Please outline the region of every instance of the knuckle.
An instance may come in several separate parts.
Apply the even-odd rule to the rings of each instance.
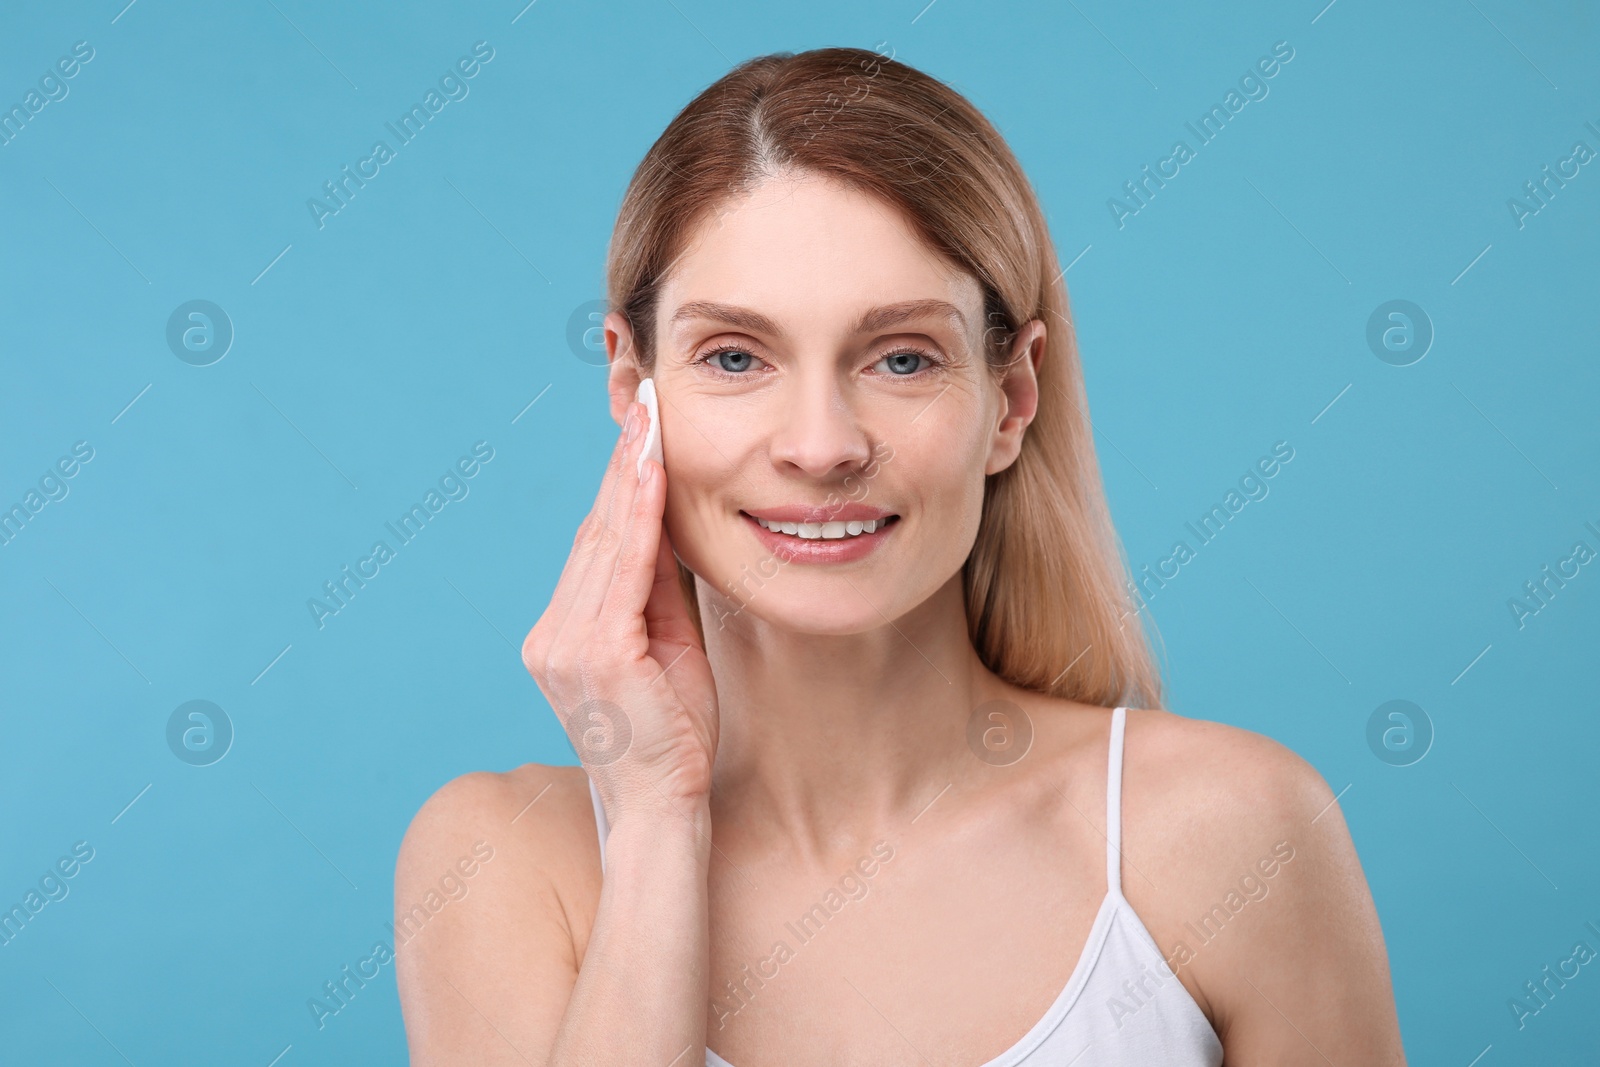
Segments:
[[[552,683],[559,683],[569,679],[572,675],[573,662],[569,654],[557,646],[553,645],[543,650],[539,663],[544,677]]]
[[[547,661],[548,642],[539,624],[535,626],[524,639],[521,649],[522,662],[528,671],[536,678],[540,677]]]

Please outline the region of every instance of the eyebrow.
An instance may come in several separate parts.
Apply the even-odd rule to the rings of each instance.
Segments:
[[[966,318],[959,308],[946,301],[935,299],[916,299],[875,307],[865,312],[852,328],[852,333],[859,334],[875,332],[918,318],[934,316],[951,320],[964,336],[967,330]],[[771,318],[751,309],[709,301],[691,301],[678,308],[669,321],[669,328],[689,319],[702,318],[723,322],[756,333],[781,336],[783,332]]]

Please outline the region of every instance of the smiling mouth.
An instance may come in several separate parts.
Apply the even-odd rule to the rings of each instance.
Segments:
[[[831,521],[819,523],[776,522],[758,518],[741,512],[745,516],[771,532],[786,535],[805,540],[846,540],[879,531],[900,520],[898,515],[891,515],[885,518],[874,520]]]

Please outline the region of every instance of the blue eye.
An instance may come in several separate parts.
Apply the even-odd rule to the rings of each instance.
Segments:
[[[885,355],[877,362],[887,365],[890,372],[889,376],[908,377],[915,376],[928,367],[938,366],[939,361],[927,353],[913,349],[903,349]],[[919,359],[923,366],[915,365]]]
[[[727,345],[704,353],[697,361],[712,373],[727,378],[751,376],[754,365],[760,360],[747,350],[736,345]],[[885,366],[889,377],[918,377],[931,370],[945,365],[943,360],[921,350],[907,348],[893,351],[881,357],[874,366]]]
[[[713,349],[701,357],[698,362],[711,365],[710,370],[725,377],[746,376],[756,358],[751,353],[735,346]]]
[[[880,362],[886,363],[895,376],[903,376],[913,374],[919,368],[915,365],[915,361],[926,358],[919,353],[910,351],[903,351],[890,354],[883,358]]]
[[[720,369],[734,374],[748,369],[754,357],[749,353],[737,350],[725,350],[715,354],[713,358],[717,360]]]

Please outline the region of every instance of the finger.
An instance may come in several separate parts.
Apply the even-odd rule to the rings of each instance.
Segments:
[[[600,609],[601,623],[611,640],[638,639],[643,653],[652,634],[644,614],[656,579],[661,542],[666,536],[663,524],[666,490],[664,468],[658,463],[647,458],[643,463],[651,478],[640,483],[634,499],[634,508],[611,586]]]
[[[611,486],[610,500],[598,527],[599,534],[593,538],[585,574],[576,587],[569,610],[560,632],[587,639],[602,619],[602,610],[616,578],[618,562],[635,524],[634,515],[640,485],[637,469],[637,457],[644,446],[648,419],[642,405],[635,405],[636,433],[619,458],[617,468],[607,473]],[[610,631],[614,636],[620,632],[613,626]]]
[[[573,547],[550,600],[546,615],[556,623],[556,634],[564,629],[580,593],[594,574],[593,566],[597,548],[605,540],[598,535],[605,527],[614,497],[617,482],[629,474],[630,452],[633,446],[642,441],[642,433],[636,433],[634,442],[627,441],[625,432],[619,431],[617,440],[592,506],[575,536]],[[643,414],[643,404],[632,404],[630,410],[636,418]]]

